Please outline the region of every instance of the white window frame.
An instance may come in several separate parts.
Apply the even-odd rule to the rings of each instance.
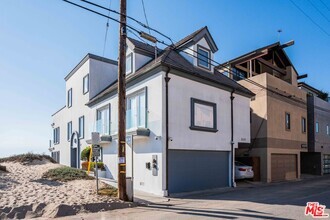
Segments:
[[[70,141],[71,140],[72,132],[73,134],[72,127],[72,121],[71,121],[67,123],[67,140]]]
[[[133,72],[133,53],[131,53],[127,55],[126,58],[126,74],[129,74]],[[130,70],[128,70],[128,64],[130,64]],[[128,62],[128,60],[130,57],[130,62]]]
[[[83,139],[84,138],[85,130],[85,118],[86,117],[83,116],[79,117],[78,121],[79,129],[78,128],[79,134],[79,139]]]
[[[126,111],[126,127],[127,129],[142,128],[147,128],[147,111],[148,104],[147,99],[147,87],[144,88],[139,90],[127,96]],[[137,98],[135,104],[136,104],[135,109],[136,107],[136,115],[134,123],[136,126],[128,126],[129,119],[127,117],[131,116],[128,114],[129,108],[129,101],[133,99],[133,98]],[[144,111],[144,122],[141,122],[141,105],[139,96],[144,95],[144,104],[145,102]]]
[[[72,88],[70,88],[67,93],[67,104],[68,108],[72,107]]]
[[[101,120],[102,120],[102,127],[104,122],[105,123],[106,123],[108,128],[107,131],[107,132],[102,133],[102,132],[99,134],[104,135],[110,135],[111,129],[111,105],[109,104],[106,105],[101,107],[96,110],[96,121]],[[100,118],[98,117],[101,115],[103,114],[98,114],[101,112],[105,110],[108,110],[108,119],[107,121],[103,121],[106,119]],[[102,131],[104,131],[104,128],[102,128]]]
[[[211,68],[210,62],[211,56],[211,51],[208,49],[199,45],[197,45],[197,66],[201,67],[202,68],[210,70]],[[207,59],[207,63],[208,65],[206,66],[202,64],[201,63],[201,58],[198,56],[202,56],[204,57],[202,58],[207,58],[205,57],[200,53],[200,50],[207,53],[208,54]],[[203,60],[202,60],[203,62],[205,61]]]
[[[83,82],[83,94],[87,94],[89,92],[89,88],[90,82],[89,84],[90,78],[89,80],[89,75],[88,73],[85,77],[84,75]],[[87,87],[86,85],[87,82]],[[88,81],[85,81],[86,80]]]
[[[60,143],[60,127],[57,127],[53,129],[53,142],[55,145]]]

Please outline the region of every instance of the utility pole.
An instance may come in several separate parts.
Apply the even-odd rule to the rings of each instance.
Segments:
[[[119,199],[124,201],[128,201],[128,198],[126,190],[126,78],[126,33],[126,0],[120,0],[120,17],[119,40],[119,50],[118,73],[118,195]]]

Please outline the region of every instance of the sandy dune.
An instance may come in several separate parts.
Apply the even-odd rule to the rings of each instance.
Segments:
[[[23,165],[19,163],[2,163],[10,173],[0,172],[0,219],[13,218],[23,218],[46,217],[50,218],[69,215],[73,215],[80,212],[94,212],[119,208],[129,207],[131,205],[106,196],[100,196],[96,195],[96,185],[95,180],[77,180],[64,183],[42,179],[42,174],[49,169],[55,168],[62,165],[51,163],[47,161],[39,161],[29,165]]]

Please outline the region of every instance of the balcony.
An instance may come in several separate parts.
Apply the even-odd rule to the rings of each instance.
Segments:
[[[92,132],[98,132],[100,135],[100,140],[101,138],[100,145],[104,144],[108,144],[112,142],[112,138],[110,134],[110,123],[103,120],[97,120],[95,124],[90,130],[89,134],[90,136]],[[90,138],[85,141],[89,144],[91,144],[92,143],[91,138]]]

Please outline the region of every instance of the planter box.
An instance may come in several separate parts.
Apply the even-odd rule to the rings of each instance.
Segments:
[[[106,178],[106,170],[102,170],[98,169],[98,177],[105,178]],[[96,171],[94,168],[94,175],[96,178]]]

